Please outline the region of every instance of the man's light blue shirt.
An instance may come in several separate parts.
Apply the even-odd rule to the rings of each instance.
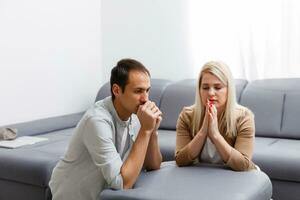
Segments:
[[[140,128],[139,120],[136,115],[132,114],[128,121],[122,121],[119,117],[113,105],[111,96],[95,103],[93,107],[88,110],[78,124],[72,137],[64,157],[58,163],[54,169],[52,175],[49,185],[51,189],[53,200],[68,200],[72,199],[81,200],[99,200],[100,193],[104,188],[123,189],[123,180],[120,171],[123,162],[127,157]],[[122,137],[123,133],[127,134],[126,138],[125,147],[121,153],[119,148],[121,140],[117,137]]]

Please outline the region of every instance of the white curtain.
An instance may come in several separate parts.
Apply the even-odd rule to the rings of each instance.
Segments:
[[[249,80],[269,78],[300,77],[300,1],[296,0],[203,0],[190,0],[188,6],[189,20],[189,47],[192,51],[193,63],[193,69],[195,73],[199,73],[199,68],[206,62],[210,60],[221,60],[228,64],[232,71],[235,78],[245,78]]]

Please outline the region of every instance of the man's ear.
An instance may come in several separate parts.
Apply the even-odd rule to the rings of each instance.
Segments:
[[[120,86],[116,84],[113,84],[112,87],[112,91],[115,97],[119,96],[122,92],[122,90]]]

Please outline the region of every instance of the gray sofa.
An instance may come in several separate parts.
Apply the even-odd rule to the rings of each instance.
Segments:
[[[276,79],[260,80],[249,82],[241,79],[235,80],[237,91],[237,99],[239,103],[248,107],[254,112],[256,125],[256,134],[254,155],[253,160],[271,179],[273,187],[273,199],[299,199],[300,193],[298,189],[300,185],[300,121],[297,116],[300,111],[299,103],[300,97],[300,90],[296,86],[300,83],[300,79]],[[67,146],[72,133],[77,123],[80,119],[83,113],[77,113],[70,115],[62,116],[5,126],[6,127],[18,128],[18,136],[29,135],[37,135],[40,137],[46,137],[50,140],[39,143],[14,149],[6,149],[0,148],[0,200],[28,199],[33,200],[51,199],[51,194],[48,187],[48,183],[53,168],[63,154]],[[161,79],[152,79],[152,85],[150,97],[159,106],[163,113],[163,119],[159,133],[159,141],[164,161],[169,161],[174,160],[174,154],[176,134],[175,132],[177,117],[183,106],[191,105],[194,99],[196,80],[190,79],[175,82]],[[109,90],[109,85],[108,83],[100,88],[97,96],[96,101],[110,95]]]
[[[173,200],[192,200],[196,199],[213,200],[270,200],[272,193],[272,189],[270,180],[266,174],[259,171],[253,170],[246,172],[235,172],[221,165],[215,165],[203,163],[198,163],[194,165],[185,167],[178,167],[174,161],[168,161],[162,163],[160,170],[157,170],[148,172],[142,171],[133,189],[127,190],[117,190],[105,189],[101,194],[101,200]]]

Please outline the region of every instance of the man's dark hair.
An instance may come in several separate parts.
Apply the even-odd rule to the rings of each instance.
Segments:
[[[144,65],[137,61],[133,59],[121,59],[117,64],[111,71],[110,84],[112,98],[114,101],[115,97],[112,90],[113,83],[114,84],[116,84],[121,87],[122,91],[123,93],[128,82],[129,74],[130,71],[137,71],[142,72],[150,76],[150,72],[148,71]]]

